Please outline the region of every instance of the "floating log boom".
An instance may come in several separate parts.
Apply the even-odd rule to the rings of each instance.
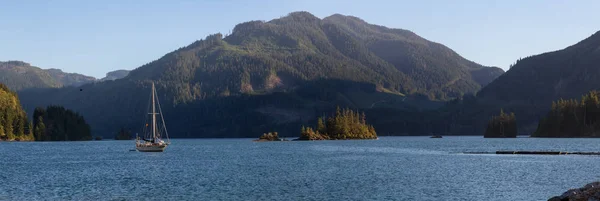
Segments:
[[[572,152],[552,151],[497,151],[495,152],[464,152],[464,154],[490,154],[509,155],[600,155],[600,152]]]

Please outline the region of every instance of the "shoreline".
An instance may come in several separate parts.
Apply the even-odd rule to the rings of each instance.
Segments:
[[[451,135],[447,136],[444,136],[440,139],[465,137],[469,138],[496,139],[522,139],[524,138],[541,139],[600,139],[600,137],[574,137],[570,138],[548,137],[521,137],[519,136],[515,138],[484,138],[483,136],[467,135]],[[422,136],[380,136],[375,139],[340,139],[318,140],[298,140],[297,137],[295,138],[283,140],[273,140],[276,141],[338,141],[361,140],[378,140],[381,138],[429,138],[432,136],[424,135]],[[252,141],[261,142],[268,141],[270,140],[259,140],[255,138],[249,137],[224,137],[220,138],[208,137],[206,138],[200,137],[196,138],[170,138],[173,140],[222,140],[249,139]],[[129,140],[119,140],[111,139],[95,140],[90,140],[66,141],[46,141],[24,140],[0,140],[0,142],[71,142],[94,141],[131,141]]]

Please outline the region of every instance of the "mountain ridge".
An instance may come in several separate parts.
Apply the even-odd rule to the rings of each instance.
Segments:
[[[462,123],[456,123],[464,125],[469,121],[473,124],[467,129],[473,132],[482,132],[484,120],[501,109],[508,111],[515,112],[520,134],[531,134],[535,130],[540,119],[550,110],[552,102],[562,99],[577,99],[590,91],[600,89],[600,73],[598,69],[600,65],[600,30],[590,36],[574,44],[559,50],[539,54],[520,59],[505,73],[481,89],[477,94],[476,99],[472,99],[459,106],[453,104],[451,111],[471,114],[461,119]],[[481,124],[481,128],[472,126]]]
[[[254,137],[271,129],[279,129],[284,136],[297,132],[300,125],[313,122],[318,114],[328,113],[337,106],[349,107],[369,111],[384,108],[392,108],[404,111],[417,111],[426,107],[439,107],[441,101],[476,92],[483,86],[473,79],[475,70],[490,69],[490,75],[498,70],[468,61],[445,46],[426,41],[411,42],[407,39],[397,40],[387,37],[373,37],[365,41],[361,35],[352,35],[351,30],[338,23],[320,19],[307,12],[294,12],[284,17],[268,21],[251,21],[237,24],[230,35],[214,34],[171,52],[130,72],[124,79],[82,85],[83,92],[70,87],[47,90],[28,90],[20,92],[25,107],[29,108],[52,104],[63,105],[84,114],[94,130],[105,137],[122,127],[134,127],[137,121],[134,114],[143,114],[146,92],[151,81],[155,83],[168,118],[175,129],[176,137]],[[387,28],[374,28],[369,24],[363,24],[367,33],[386,31],[395,34],[394,30]],[[395,46],[389,47],[381,46],[386,42],[392,42]],[[392,56],[402,57],[401,61],[391,61]],[[488,75],[479,80],[492,80],[494,76]],[[412,51],[423,56],[410,56]],[[41,95],[47,98],[42,100],[34,98]],[[385,48],[385,51],[373,52],[379,48]],[[386,56],[381,53],[386,52],[391,54]]]
[[[57,88],[71,86],[80,86],[89,83],[111,80],[120,79],[128,75],[129,70],[118,70],[109,72],[106,77],[101,79],[77,73],[64,72],[63,70],[55,68],[43,69],[23,61],[12,60],[4,62],[0,61],[0,83],[4,83],[12,90],[17,91],[30,88]]]

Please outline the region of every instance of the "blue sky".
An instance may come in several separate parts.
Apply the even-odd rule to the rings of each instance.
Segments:
[[[580,0],[576,1],[560,0],[429,0],[412,1],[394,0],[387,1],[370,0],[366,1],[344,0],[266,0],[262,1],[240,0],[162,0],[104,0],[100,1],[56,0],[37,1],[25,0],[0,0],[0,61],[21,60],[43,68],[60,68],[67,72],[76,72],[101,78],[109,71],[119,69],[133,69],[157,59],[167,53],[217,32],[227,34],[238,23],[253,20],[268,20],[280,17],[294,11],[308,11],[321,18],[337,13],[360,17],[368,22],[394,28],[408,29],[429,40],[441,43],[451,48],[466,58],[484,65],[500,67],[506,69],[519,58],[564,48],[586,38],[600,29],[600,0]]]

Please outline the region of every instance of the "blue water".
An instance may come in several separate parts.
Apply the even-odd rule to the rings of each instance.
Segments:
[[[528,138],[506,139],[484,139],[480,137],[447,137],[440,139],[431,139],[427,137],[383,137],[378,140],[356,141],[286,142],[253,142],[249,139],[188,139],[172,140],[172,145],[163,153],[149,153],[131,152],[133,141],[45,142],[0,142],[0,200],[546,200],[565,191],[600,179],[600,157],[588,156],[477,155],[458,153],[468,151],[524,150],[600,151],[600,139],[542,139]]]

